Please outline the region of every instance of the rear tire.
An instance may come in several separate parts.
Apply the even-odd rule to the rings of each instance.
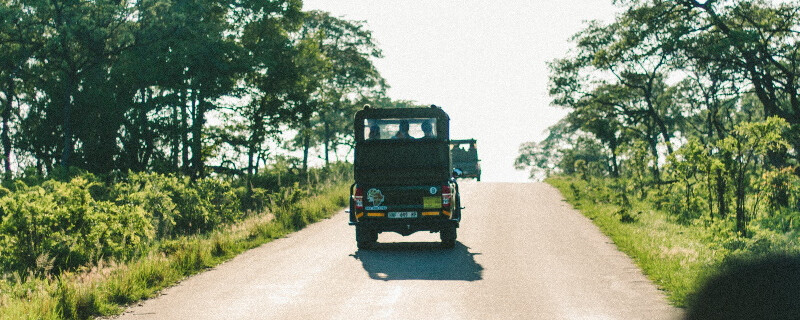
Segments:
[[[457,230],[455,226],[451,226],[445,228],[440,231],[441,246],[444,248],[452,248],[455,246],[455,242],[457,237]]]
[[[361,250],[367,250],[372,248],[375,243],[374,242],[362,241],[358,241],[357,244],[357,248]]]
[[[376,230],[368,229],[358,226],[356,226],[356,237],[357,245],[358,249],[368,249],[372,248],[378,239],[378,233]]]

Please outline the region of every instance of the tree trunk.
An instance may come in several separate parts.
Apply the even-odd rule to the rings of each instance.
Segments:
[[[74,148],[72,121],[71,119],[73,98],[77,89],[76,85],[78,77],[78,69],[71,52],[69,42],[70,39],[68,31],[61,35],[58,45],[60,50],[59,54],[65,69],[60,70],[64,73],[63,84],[63,90],[61,101],[63,109],[62,114],[63,145],[61,159],[61,164],[62,168],[68,168]],[[67,24],[72,23],[72,21],[66,21],[63,9],[64,4],[51,0],[55,10],[55,25],[59,32],[64,31]]]
[[[131,123],[131,127],[129,128],[131,141],[128,145],[129,150],[127,150],[128,157],[127,162],[127,167],[135,171],[141,171],[139,163],[140,163],[140,150],[142,142],[141,134],[145,129],[142,122],[142,111],[146,102],[145,90],[143,89],[138,90],[141,97],[138,107],[134,102],[135,111],[135,115],[132,115]],[[135,99],[135,93],[134,95],[134,101]]]
[[[261,113],[259,109],[253,116],[252,126],[250,129],[250,133],[251,135],[248,148],[248,164],[247,173],[248,177],[251,177],[254,171],[254,166],[256,166],[255,159],[254,159],[262,142],[264,138],[263,127],[264,126],[263,121],[264,120],[261,116],[262,112]]]
[[[170,149],[170,164],[173,170],[178,170],[178,160],[180,152],[180,129],[179,109],[177,105],[173,105],[172,108],[171,120],[172,128],[170,135],[170,140],[171,144]]]
[[[13,106],[13,101],[15,98],[15,88],[13,78],[8,78],[7,89],[5,94],[6,98],[6,104],[2,112],[2,134],[1,141],[2,139],[4,166],[5,170],[4,175],[5,180],[9,180],[12,178],[11,165],[11,150],[12,146],[11,144],[9,123],[11,115],[11,111]]]
[[[618,148],[616,141],[614,140],[609,144],[609,148],[611,152],[611,170],[612,168],[611,174],[613,178],[618,178],[619,176],[618,162],[617,153],[617,146]]]
[[[248,151],[247,158],[247,162],[248,162],[246,171],[248,179],[252,176],[253,172],[254,160],[255,155],[252,146],[251,146]]]
[[[652,100],[652,86],[650,83],[645,91],[645,100],[648,107],[648,113],[655,123],[661,136],[664,141],[667,148],[668,154],[672,154],[673,151],[669,137],[671,136],[663,120],[655,108],[654,104]]]
[[[727,201],[726,203],[725,195],[727,192],[727,184],[725,178],[721,169],[716,169],[716,190],[717,210],[720,216],[720,218],[724,220],[727,216],[728,212]]]
[[[260,117],[256,116],[253,126],[251,129],[251,135],[248,147],[247,158],[246,181],[246,191],[247,191],[245,199],[247,208],[251,208],[252,204],[252,197],[253,193],[252,188],[252,180],[254,169],[254,160],[258,144],[255,142],[259,139],[258,136],[258,126],[260,125],[260,121],[258,121]]]
[[[141,170],[146,170],[147,167],[154,152],[155,146],[155,139],[147,114],[150,108],[156,109],[153,105],[148,105],[153,103],[153,97],[154,93],[152,90],[146,89],[145,91],[148,98],[148,104],[144,105],[148,108],[141,109],[140,114],[140,120],[142,121],[143,153],[140,162]]]
[[[304,176],[307,174],[308,168],[308,160],[310,145],[310,135],[308,127],[304,129],[303,140],[303,158],[302,173]]]
[[[660,170],[658,166],[658,161],[659,157],[658,153],[657,144],[658,137],[651,135],[648,139],[649,144],[649,148],[654,158],[654,163],[651,168],[651,171],[653,175],[654,180],[657,184],[661,182]]]
[[[746,186],[744,172],[736,174],[739,176],[737,180],[735,185],[736,203],[736,229],[740,236],[745,237],[747,236],[747,230],[746,228],[747,220],[745,208]]]
[[[188,126],[189,116],[187,110],[188,107],[187,104],[188,93],[186,88],[183,88],[183,100],[181,103],[181,124],[180,129],[182,149],[181,156],[181,167],[183,174],[189,174],[189,142],[188,138],[189,130]],[[195,103],[194,100],[194,93],[192,99],[192,110],[194,110]]]
[[[63,110],[62,117],[63,135],[63,146],[61,160],[61,166],[67,169],[70,165],[70,159],[73,151],[74,145],[72,137],[72,123],[71,119],[72,107],[72,99],[73,93],[72,88],[75,76],[70,71],[64,80],[64,90],[62,98]]]
[[[324,138],[324,144],[325,162],[325,166],[327,167],[329,163],[329,146],[330,142],[329,131],[330,130],[328,121],[325,121],[324,117],[323,116],[324,126],[324,134],[323,132]]]
[[[200,90],[198,96],[197,104],[195,109],[195,113],[192,125],[192,179],[202,178],[205,174],[204,169],[204,165],[202,157],[202,150],[203,146],[202,142],[203,136],[203,127],[205,123],[206,103],[205,99],[203,96],[203,90]]]

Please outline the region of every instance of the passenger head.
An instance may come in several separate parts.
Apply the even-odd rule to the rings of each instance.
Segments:
[[[429,121],[425,121],[421,124],[421,128],[423,132],[425,137],[432,137],[433,135],[432,129],[432,125]]]
[[[370,131],[369,130],[369,135],[368,139],[380,139],[380,129],[378,125],[373,125],[369,127]]]
[[[407,133],[409,130],[409,122],[406,120],[401,120],[399,124],[399,132]]]

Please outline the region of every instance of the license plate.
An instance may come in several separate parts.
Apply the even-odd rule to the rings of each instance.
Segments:
[[[441,208],[442,204],[442,198],[439,196],[435,197],[424,197],[423,200],[423,205],[425,209],[436,209]]]
[[[406,212],[388,212],[388,218],[416,218],[418,214],[416,211],[410,211]]]

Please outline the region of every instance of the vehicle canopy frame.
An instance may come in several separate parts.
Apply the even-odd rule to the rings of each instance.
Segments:
[[[413,108],[374,109],[367,106],[357,112],[354,119],[354,183],[351,187],[350,224],[356,226],[356,239],[359,249],[370,248],[377,240],[380,232],[395,232],[405,236],[418,231],[439,232],[443,247],[451,248],[455,245],[456,233],[461,217],[460,194],[457,182],[453,177],[449,135],[449,117],[440,107]]]

